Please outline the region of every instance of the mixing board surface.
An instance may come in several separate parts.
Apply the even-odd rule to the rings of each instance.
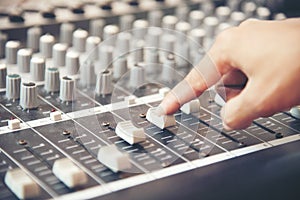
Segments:
[[[293,153],[300,140],[300,121],[294,114],[287,111],[278,113],[271,117],[257,119],[247,129],[236,131],[224,131],[220,114],[221,107],[215,99],[216,93],[212,88],[196,99],[187,104],[172,116],[155,116],[155,109],[170,89],[176,85],[203,56],[214,40],[217,34],[229,27],[237,25],[248,18],[271,19],[279,20],[285,18],[285,14],[272,11],[261,1],[185,1],[100,1],[48,1],[49,6],[43,6],[44,1],[29,1],[0,5],[0,58],[0,199],[81,199],[96,198],[111,199],[115,198],[132,199],[173,199],[187,197],[197,199],[198,195],[208,198],[215,197],[234,198],[229,187],[235,187],[242,181],[248,186],[256,184],[250,177],[262,176],[253,190],[261,191],[259,187],[272,181],[272,173],[261,173],[257,166],[265,167],[262,160],[271,165],[276,161],[275,154],[285,161],[278,161],[279,166],[285,167],[289,164],[299,166],[299,155]],[[214,192],[216,181],[225,185],[218,193]],[[292,175],[284,170],[281,181],[286,180]],[[297,194],[292,186],[287,192]],[[251,181],[243,180],[247,173]],[[295,177],[299,176],[292,167]],[[233,176],[238,176],[233,180],[228,180]]]

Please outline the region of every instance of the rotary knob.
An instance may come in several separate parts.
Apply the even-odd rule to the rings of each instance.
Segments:
[[[20,89],[21,79],[20,75],[16,74],[11,74],[6,76],[6,96],[9,100],[13,99],[11,100],[19,99],[20,95]]]
[[[59,72],[57,68],[47,68],[45,75],[45,90],[48,92],[55,92],[59,91]]]
[[[37,52],[39,49],[39,39],[41,35],[41,33],[42,31],[40,27],[32,27],[27,30],[27,47],[32,49],[33,52]]]
[[[86,41],[86,40],[88,36],[88,32],[86,30],[80,29],[76,29],[78,30],[74,31],[73,36],[73,44],[74,50],[79,52],[83,52],[85,51]]]
[[[74,51],[69,51],[66,55],[66,70],[68,75],[73,75],[78,74],[79,68],[80,67],[79,56],[80,56],[79,53],[78,53]]]
[[[19,71],[19,72],[24,73],[28,73],[30,70],[30,60],[32,56],[32,50],[30,49],[20,49],[17,54],[17,64]]]
[[[40,37],[40,52],[43,57],[47,58],[51,58],[52,56],[52,48],[54,44],[55,40],[54,36],[49,34],[47,34]]]
[[[6,86],[6,79],[5,81],[7,73],[7,69],[5,64],[0,64],[0,88],[5,88]]]
[[[80,84],[85,87],[89,87],[95,84],[96,80],[95,70],[94,65],[92,62],[87,61],[85,62],[84,62],[80,69]]]
[[[129,83],[130,87],[135,88],[137,88],[143,85],[144,85],[145,81],[145,69],[141,66],[138,64],[137,64],[131,68],[130,73],[130,78]]]
[[[30,69],[31,79],[34,81],[44,81],[45,73],[45,60],[43,58],[37,57],[33,57],[30,62]]]
[[[56,67],[60,67],[65,65],[66,53],[66,52],[68,48],[67,44],[65,43],[58,43],[54,45],[53,48],[52,52],[53,56],[53,65]]]
[[[72,35],[75,28],[75,26],[73,24],[69,23],[63,23],[62,25],[61,23],[60,30],[60,41],[61,43],[65,43],[69,45],[71,45],[72,41]]]
[[[62,78],[60,84],[60,91],[59,98],[64,102],[70,102],[75,100],[75,81],[72,79],[66,76]]]
[[[22,44],[18,41],[8,41],[5,46],[5,50],[6,62],[8,64],[16,64],[17,62],[17,52],[19,49],[21,45]]]
[[[105,71],[99,73],[97,79],[95,91],[97,95],[104,95],[111,94],[112,92],[112,74],[109,70],[105,70]]]
[[[24,109],[33,109],[38,107],[37,91],[37,87],[35,83],[31,82],[27,82],[29,83],[23,83],[21,84],[20,99],[20,106]]]

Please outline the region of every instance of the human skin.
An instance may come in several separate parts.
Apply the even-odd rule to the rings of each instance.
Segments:
[[[208,56],[214,65],[216,72],[220,75],[209,75],[203,76],[195,66],[185,78],[183,82],[190,87],[189,93],[193,93],[195,95],[185,95],[187,98],[181,98],[178,90],[174,89],[164,98],[159,107],[164,114],[171,114],[180,108],[180,106],[192,99],[200,95],[211,86],[216,84],[217,91],[222,91],[220,95],[226,97],[226,103],[221,112],[221,116],[223,120],[223,125],[225,129],[242,129],[248,127],[255,118],[270,116],[277,112],[285,110],[300,104],[300,29],[300,17],[279,21],[261,21],[252,19],[247,20],[237,27],[229,28],[218,35],[215,42],[208,52]]]

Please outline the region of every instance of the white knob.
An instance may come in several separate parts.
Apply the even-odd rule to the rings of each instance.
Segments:
[[[120,78],[125,72],[126,74],[127,68],[127,61],[126,57],[118,57],[113,64],[113,78],[116,80]]]
[[[95,65],[91,62],[84,62],[80,69],[80,84],[85,87],[90,87],[94,85],[95,85],[96,79],[95,71],[94,66]]]
[[[5,46],[5,51],[6,63],[9,64],[16,64],[17,62],[17,52],[19,49],[21,45],[22,44],[18,41],[8,41]]]
[[[34,81],[44,81],[45,75],[45,60],[43,58],[37,57],[35,57],[31,59],[30,64],[30,69],[31,79]]]
[[[62,25],[61,23],[60,30],[60,41],[61,43],[65,43],[69,45],[73,44],[72,43],[72,35],[75,28],[75,26],[73,24],[69,23],[63,23]]]
[[[225,6],[219,6],[221,7],[217,7],[215,13],[220,22],[226,22],[228,20],[231,13],[231,11],[229,7]]]
[[[103,28],[105,25],[105,20],[101,19],[97,19],[95,20],[91,20],[89,26],[90,27],[89,31],[91,36],[96,36],[101,38],[103,33]]]
[[[96,36],[89,36],[86,41],[86,52],[87,52],[89,56],[88,58],[92,60],[97,60],[98,58],[98,45],[99,45],[101,41],[100,37]]]
[[[80,57],[79,53],[73,51],[69,51],[66,55],[66,70],[68,75],[73,75],[78,74],[79,68],[80,68],[79,55]]]
[[[7,34],[4,33],[0,31],[0,58],[4,58],[5,54],[5,45],[7,41]]]
[[[141,66],[136,64],[136,65],[132,67],[130,71],[130,75],[129,86],[133,88],[137,88],[145,84],[145,69]]]
[[[34,51],[32,52],[37,52],[39,49],[39,39],[41,35],[42,31],[40,27],[32,27],[27,30],[27,47],[32,49]]]
[[[160,27],[161,25],[161,23],[163,15],[162,11],[158,10],[152,10],[154,11],[150,11],[148,14],[148,16],[149,26],[156,27]]]
[[[205,17],[205,15],[203,11],[197,10],[193,10],[195,11],[191,11],[189,15],[189,23],[191,24],[191,28],[199,28],[202,24]]]
[[[134,15],[122,15],[124,16],[120,16],[120,27],[121,31],[131,30],[132,28],[133,22],[135,19]]]
[[[78,30],[74,31],[73,36],[73,44],[74,50],[79,52],[83,52],[85,51],[86,41],[86,40],[88,36],[88,32],[86,30],[80,29],[76,29]]]
[[[40,37],[40,52],[43,57],[47,58],[51,58],[52,56],[52,48],[54,44],[55,40],[54,36],[49,34],[47,34]]]
[[[30,60],[32,56],[32,50],[30,49],[20,49],[19,51],[18,49],[17,58],[17,63],[19,72],[24,73],[28,73],[30,70]]]
[[[65,62],[66,52],[68,48],[67,44],[65,43],[56,43],[53,47],[53,53],[52,51],[53,57],[53,65],[54,67],[58,67],[65,66]]]

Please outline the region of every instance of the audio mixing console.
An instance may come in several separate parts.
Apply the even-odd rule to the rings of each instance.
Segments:
[[[269,9],[263,1],[246,1],[238,0],[226,1],[193,0],[187,1],[173,0],[110,1],[28,1],[3,4],[0,10],[0,58],[0,199],[90,199],[182,199],[218,198],[231,199],[238,198],[246,191],[250,197],[271,197],[268,191],[273,190],[273,197],[297,199],[294,195],[299,195],[294,186],[299,184],[299,174],[295,169],[300,166],[299,151],[295,154],[300,138],[299,109],[278,113],[271,117],[256,119],[248,129],[236,131],[223,131],[220,115],[221,104],[212,88],[198,98],[186,104],[172,116],[157,116],[152,112],[171,88],[176,85],[203,56],[217,34],[228,27],[238,25],[248,18],[281,20],[287,16]],[[243,184],[255,192],[242,189]],[[240,188],[240,194],[232,188]],[[295,181],[283,183],[284,179]],[[266,187],[266,192],[262,191],[261,187]],[[278,188],[283,190],[280,196]]]

